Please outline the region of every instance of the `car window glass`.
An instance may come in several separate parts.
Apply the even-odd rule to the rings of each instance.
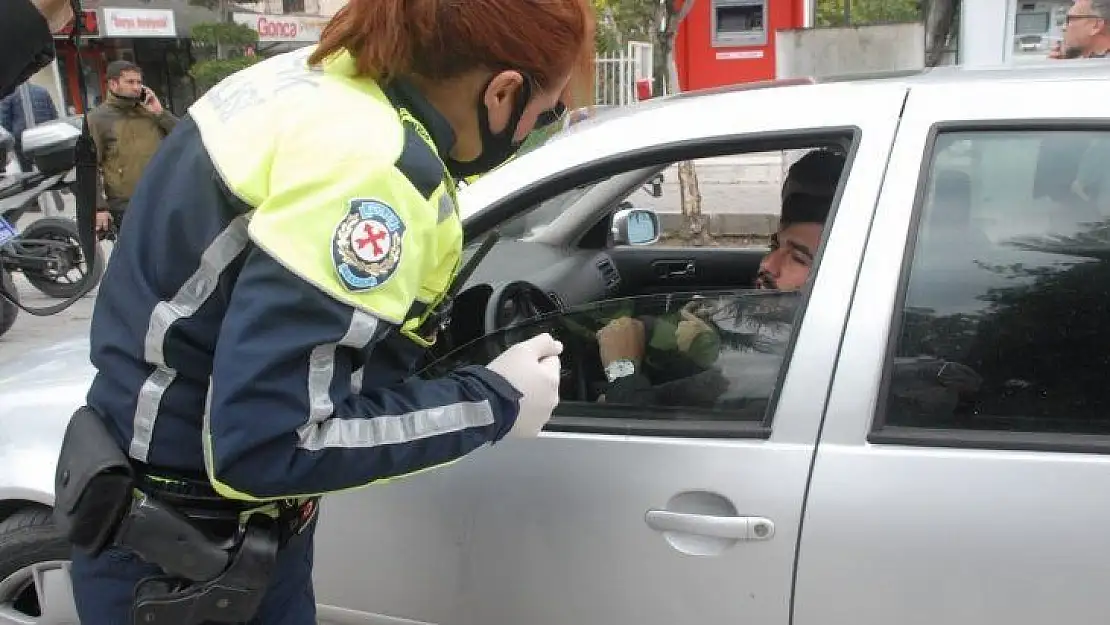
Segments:
[[[687,180],[696,181],[696,194],[690,183],[686,183],[689,192],[684,193],[679,163],[672,164],[661,172],[663,181],[661,196],[653,197],[646,193],[633,193],[627,200],[636,208],[652,209],[659,217],[663,232],[659,245],[690,246],[705,244],[708,240],[697,235],[704,230],[711,242],[729,244],[763,244],[776,229],[781,211],[781,190],[789,167],[810,149],[758,152],[690,160],[694,177]],[[684,212],[684,200],[689,208]]]
[[[555,413],[563,427],[576,430],[704,435],[709,431],[738,436],[769,436],[775,405],[805,293],[814,278],[828,217],[836,211],[837,186],[846,180],[852,134],[809,135],[809,149],[741,154],[730,159],[696,159],[702,208],[721,220],[698,241],[673,234],[652,243],[583,248],[565,270],[545,272],[534,285],[530,275],[514,275],[512,284],[477,285],[458,296],[455,317],[429,358],[438,358],[419,375],[436,378],[462,366],[487,364],[507,348],[544,331],[564,342],[560,405]],[[681,225],[682,195],[674,167],[659,162],[614,174],[604,188],[596,188],[602,179],[562,193],[535,207],[526,227],[533,228],[536,213],[584,215],[631,208],[660,211],[663,230]],[[633,356],[616,355],[613,346],[629,337],[638,337]],[[700,248],[693,261],[672,249],[686,245]],[[597,221],[589,232],[612,236],[608,221]],[[625,325],[636,330],[614,342],[613,327]],[[508,326],[516,326],[474,339],[482,328]],[[651,178],[665,169],[662,193],[655,189]],[[785,196],[787,221],[781,224]]]
[[[1107,355],[1110,333],[1105,314],[1110,305],[1110,196],[1105,166],[1110,134],[1103,131],[1028,131],[955,132],[940,134],[929,169],[902,309],[896,321],[894,353],[887,366],[887,393],[882,424],[906,427],[1090,434],[1110,434],[1110,359]]]
[[[561,413],[580,413],[581,404],[604,405],[606,414],[616,419],[629,416],[619,408],[633,408],[638,418],[670,419],[679,411],[699,420],[762,420],[776,386],[800,300],[800,293],[746,290],[708,294],[665,294],[605,300],[539,319],[483,337],[460,348],[428,366],[421,375],[432,378],[469,364],[485,364],[509,346],[546,331],[564,344]],[[597,333],[615,319],[632,318],[642,325],[647,346],[640,372],[648,389],[634,388],[618,397],[606,382],[599,355]]]

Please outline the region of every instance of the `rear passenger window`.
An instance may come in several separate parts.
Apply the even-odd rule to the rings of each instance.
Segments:
[[[901,307],[895,320],[894,350],[887,362],[885,412],[879,422],[888,426],[1040,433],[1110,434],[1110,175],[1110,131],[1031,131],[943,132],[937,139],[916,219],[916,233]]]

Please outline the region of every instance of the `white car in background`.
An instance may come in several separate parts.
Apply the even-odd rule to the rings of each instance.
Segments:
[[[1105,623],[1110,611],[1110,356],[1110,240],[1102,223],[1110,213],[1108,64],[1074,62],[994,70],[946,70],[856,81],[834,80],[684,94],[614,111],[481,178],[461,195],[469,253],[496,228],[504,234],[457,299],[452,326],[428,370],[487,360],[508,343],[538,331],[551,331],[567,342],[562,402],[545,433],[532,441],[505,441],[440,471],[325,498],[316,549],[315,583],[320,622],[334,624],[539,625],[725,623],[760,625],[1024,625]],[[54,463],[66,421],[83,399],[91,373],[83,339],[10,360],[0,367],[0,623],[65,623],[69,606],[66,547],[49,524]],[[795,296],[748,291],[769,240],[744,203],[777,202],[778,186],[725,177],[701,187],[713,241],[699,246],[659,230],[658,202],[678,203],[677,193],[647,184],[673,162],[818,148],[843,149],[848,161],[807,289]],[[699,365],[725,384],[704,404],[627,406],[596,401],[604,390],[592,331],[619,314],[666,316],[689,304],[695,294],[721,339],[715,362]],[[661,349],[650,354],[661,370],[676,363]],[[783,350],[760,347],[786,335]]]

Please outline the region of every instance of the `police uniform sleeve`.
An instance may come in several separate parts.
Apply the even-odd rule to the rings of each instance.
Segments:
[[[10,0],[5,2],[2,9],[3,17],[0,21],[0,98],[7,96],[40,69],[47,66],[54,58],[54,43],[46,20],[30,0]]]
[[[426,380],[379,372],[362,379],[358,393],[352,387],[352,374],[359,364],[375,360],[375,350],[387,340],[398,340],[399,327],[419,290],[422,261],[420,212],[428,204],[395,168],[353,176],[354,183],[295,185],[272,196],[256,209],[249,228],[254,246],[246,258],[232,293],[215,352],[210,404],[205,423],[205,454],[210,481],[225,496],[240,499],[270,499],[335,492],[443,465],[501,437],[513,426],[520,396],[504,379],[484,367],[466,367],[440,379]]]

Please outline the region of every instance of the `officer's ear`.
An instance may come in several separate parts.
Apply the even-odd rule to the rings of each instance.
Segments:
[[[505,131],[510,120],[518,98],[523,97],[524,76],[515,70],[506,70],[494,75],[486,86],[483,101],[488,113],[490,129],[493,133],[498,134]]]

